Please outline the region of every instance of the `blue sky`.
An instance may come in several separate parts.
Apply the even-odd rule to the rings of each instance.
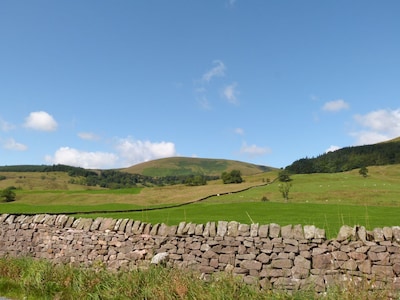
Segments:
[[[261,0],[147,1],[93,1],[14,1],[2,0],[0,6],[0,165],[37,164],[65,164],[89,168],[120,168],[158,158],[176,156],[231,159],[275,167],[285,167],[299,158],[316,156],[341,147],[374,143],[400,136],[400,1],[312,1]]]

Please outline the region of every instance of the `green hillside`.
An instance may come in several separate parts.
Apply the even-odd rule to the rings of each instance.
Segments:
[[[297,174],[326,173],[332,173],[348,171],[369,166],[378,166],[400,164],[400,138],[390,140],[381,143],[359,146],[347,147],[331,152],[326,153],[314,158],[304,158],[297,160],[290,165],[285,168],[292,173]]]
[[[212,176],[220,176],[222,172],[226,171],[228,172],[232,170],[240,170],[242,175],[253,175],[273,170],[271,167],[261,166],[243,162],[231,160],[221,159],[192,158],[186,157],[169,157],[171,158],[166,158],[154,160],[129,167],[130,168],[121,169],[121,171],[136,174],[155,177],[174,176],[181,176],[197,174]]]

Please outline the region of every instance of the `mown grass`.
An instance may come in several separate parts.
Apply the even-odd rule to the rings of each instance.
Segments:
[[[48,261],[36,260],[29,258],[0,258],[0,295],[16,299],[36,300],[55,299],[63,300],[88,299],[194,299],[200,300],[205,299],[300,299],[344,299],[395,299],[397,294],[389,286],[375,291],[371,291],[363,285],[355,285],[349,282],[344,286],[333,287],[322,296],[311,289],[291,293],[280,290],[261,290],[258,285],[245,284],[240,278],[226,273],[213,275],[208,281],[200,279],[200,274],[187,270],[157,266],[152,266],[148,268],[113,272],[108,271],[99,264],[90,268],[76,267],[69,265],[54,265]]]

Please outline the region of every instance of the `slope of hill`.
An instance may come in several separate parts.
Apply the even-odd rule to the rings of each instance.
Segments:
[[[174,176],[181,176],[197,174],[212,176],[220,176],[222,172],[226,171],[228,172],[232,170],[240,170],[243,175],[252,175],[272,170],[274,169],[270,167],[256,165],[248,163],[231,160],[221,159],[192,158],[186,157],[171,157],[169,158],[164,158],[142,163],[120,170],[121,171],[134,174],[138,174],[155,177]]]
[[[376,166],[396,164],[400,164],[400,138],[396,138],[391,140],[375,144],[342,148],[333,152],[329,152],[314,158],[305,158],[297,160],[290,165],[286,167],[286,170],[298,174],[321,173],[333,173],[347,171],[368,166]]]

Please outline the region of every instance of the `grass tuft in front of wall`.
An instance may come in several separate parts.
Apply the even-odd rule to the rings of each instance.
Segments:
[[[136,270],[112,272],[105,269],[100,264],[89,268],[81,268],[68,265],[55,265],[47,261],[24,258],[0,258],[0,295],[16,299],[146,299],[273,299],[320,299],[322,295],[324,299],[397,299],[400,295],[392,291],[389,286],[383,287],[376,291],[371,291],[364,285],[354,285],[350,281],[346,287],[334,288],[320,295],[312,291],[302,291],[292,292],[277,290],[263,290],[254,285],[246,284],[239,277],[223,273],[218,276],[214,276],[206,281],[200,278],[198,273],[186,270],[156,266],[141,270]]]

